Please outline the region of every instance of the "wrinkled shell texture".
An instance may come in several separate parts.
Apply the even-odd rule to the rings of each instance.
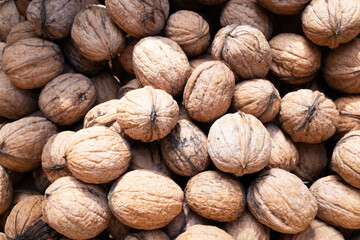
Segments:
[[[116,56],[125,46],[125,38],[123,33],[115,24],[110,17],[104,5],[90,5],[76,15],[71,31],[71,37],[75,45],[83,56],[92,61],[100,61],[109,60]]]
[[[19,12],[17,8],[14,0],[5,0],[0,2],[0,39],[6,40],[9,33],[14,26],[21,22],[25,20],[24,18]]]
[[[301,11],[307,4],[311,0],[284,0],[286,1],[280,0],[258,0],[259,4],[271,11],[277,14],[286,15],[292,15],[297,13]]]
[[[173,220],[182,210],[182,203],[184,199],[184,194],[180,187],[171,179],[159,173],[146,170],[135,170],[129,172],[121,177],[113,186],[108,196],[109,206],[113,214],[122,222],[130,227],[145,230],[151,230],[163,227]]]
[[[12,183],[10,177],[4,168],[0,165],[0,214],[4,213],[10,206],[12,202],[13,194],[13,190]]]
[[[129,73],[134,74],[133,65],[133,51],[135,46],[139,41],[139,39],[137,39],[133,38],[128,41],[127,40],[125,48],[120,52],[120,56],[118,56],[118,59],[122,67]]]
[[[178,119],[179,109],[177,102],[169,94],[164,91],[147,86],[146,87],[128,92],[122,99],[121,97],[117,110],[118,115],[117,120],[121,128],[127,135],[136,140],[140,140],[144,142],[151,142],[165,137],[176,124]]]
[[[191,73],[193,72],[195,68],[196,68],[203,63],[208,61],[212,61],[213,60],[211,54],[205,54],[198,56],[189,61],[189,62],[191,69]]]
[[[95,85],[97,96],[96,104],[104,103],[104,102],[117,98],[117,93],[120,86],[119,82],[109,73],[104,72],[97,75],[92,78],[92,80]]]
[[[137,78],[143,86],[149,85],[155,88],[161,89],[167,92],[173,96],[180,94],[183,89],[190,74],[190,66],[187,57],[179,45],[175,42],[167,38],[156,36],[158,37],[146,37],[139,41],[134,48],[133,53],[133,69]]]
[[[64,59],[59,46],[52,42],[37,38],[29,38],[21,40],[6,48],[3,57],[3,64],[5,72],[10,78],[14,85],[23,89],[31,89],[43,87],[52,79],[62,73],[64,63]]]
[[[284,233],[294,234],[299,232],[305,230],[314,219],[316,215],[318,208],[314,197],[309,190],[299,178],[293,174],[281,169],[273,168],[261,174],[257,179],[253,181],[248,191],[247,198],[248,206],[251,212],[260,222],[276,231]]]
[[[120,99],[124,96],[125,96],[127,92],[137,89],[142,88],[142,86],[138,79],[134,78],[121,87],[120,88],[118,92],[118,98]]]
[[[255,28],[245,25],[237,25],[233,24],[222,28],[217,33],[211,47],[211,52],[214,59],[219,60],[223,60],[228,63],[233,70],[243,79],[247,79],[264,78],[270,69],[272,57],[269,44],[261,31]]]
[[[106,193],[99,187],[94,185],[86,184],[73,177],[63,177],[51,184],[46,191],[42,209],[43,214],[47,223],[58,232],[70,238],[77,239],[88,239],[94,237],[103,231],[107,226],[110,220],[111,214],[106,201]]]
[[[350,131],[356,130],[360,130],[360,96],[352,95],[353,96],[349,95],[350,96],[345,96],[337,99],[334,102],[339,112],[339,120],[337,125],[336,126],[336,135],[338,135],[342,136]]]
[[[126,236],[124,240],[136,240],[140,239],[143,240],[170,240],[170,239],[167,235],[167,234],[160,230],[152,230],[150,231],[141,231],[137,233],[129,234],[131,235]]]
[[[297,91],[288,93],[282,98],[280,111],[279,115],[279,119],[282,125],[282,127],[291,137],[294,142],[319,143],[331,137],[335,132],[339,114],[333,101],[325,97],[325,95],[318,91],[314,91],[307,89],[302,89]]]
[[[92,106],[96,100],[97,94],[93,82],[88,78],[81,74],[67,73],[56,77],[43,88],[39,97],[39,107],[43,114],[54,123],[61,125],[70,125],[80,120]]]
[[[211,159],[217,168],[224,172],[232,173],[236,176],[257,172],[266,166],[270,157],[271,151],[271,140],[268,132],[258,119],[251,115],[243,113],[237,113],[233,114],[227,114],[214,122],[209,131],[208,138],[208,151]]]
[[[253,80],[243,81],[240,83],[236,84],[234,93],[232,101],[232,106],[235,110],[245,112],[243,113],[251,114],[258,118],[262,123],[268,122],[274,119],[277,115],[280,109],[281,98],[278,91],[275,87],[270,81],[266,80],[258,79]]]
[[[105,3],[108,11],[111,17],[118,26],[131,36],[136,37],[143,37],[157,34],[162,30],[165,25],[166,21],[168,17],[170,8],[168,0],[145,0],[141,1],[133,0],[106,0]]]
[[[8,169],[19,172],[25,172],[35,168],[41,164],[41,156],[43,148],[46,142],[51,136],[57,132],[57,127],[45,118],[41,117],[26,117],[5,125],[0,131],[0,161],[1,165]]]
[[[185,191],[186,200],[190,208],[202,217],[221,222],[229,222],[234,220],[240,216],[244,211],[246,203],[244,190],[240,182],[236,179],[222,173],[215,171],[206,171],[196,175],[189,180],[186,186]]]
[[[235,78],[233,72],[228,68],[226,64],[220,61],[208,61],[197,67],[192,73],[186,84],[183,95],[183,103],[190,117],[198,121],[205,122],[210,122],[215,120],[224,114],[230,106],[235,87]]]
[[[332,50],[325,56],[324,61],[324,67],[323,71],[325,79],[328,85],[337,90],[342,92],[349,93],[360,93],[360,39],[358,37],[352,41],[346,44],[342,45],[337,48]]]
[[[30,38],[35,38],[39,36],[34,32],[34,31],[30,22],[29,21],[25,21],[18,24],[13,27],[8,35],[6,40],[6,44],[10,46],[11,45],[20,40]]]
[[[338,226],[343,228],[352,229],[360,229],[360,191],[344,182],[339,176],[333,175],[321,178],[311,185],[310,189],[316,200],[318,205],[318,210],[317,217],[326,222],[334,226]]]
[[[202,225],[195,225],[191,227],[188,230],[177,237],[176,240],[221,240],[234,240],[234,238],[223,230],[219,228],[214,226]]]

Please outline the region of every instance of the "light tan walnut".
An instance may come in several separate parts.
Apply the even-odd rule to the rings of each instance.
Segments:
[[[188,230],[177,237],[176,240],[227,240],[234,240],[234,238],[223,230],[219,228],[214,226],[204,225],[195,225],[191,227]]]
[[[266,8],[267,9],[277,14],[284,15],[293,15],[301,11],[310,1],[311,0],[258,0],[259,4]]]
[[[336,131],[335,135],[339,137],[344,137],[342,136],[349,132],[356,130],[360,130],[360,96],[354,95],[346,95],[348,96],[341,97],[335,100],[334,102],[339,112],[339,120],[337,125],[336,126]]]

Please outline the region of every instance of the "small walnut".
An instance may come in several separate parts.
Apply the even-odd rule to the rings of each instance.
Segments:
[[[140,231],[135,233],[129,234],[131,235],[126,236],[124,240],[139,240],[137,239],[146,240],[170,240],[170,239],[166,233],[165,233],[161,230],[152,230],[150,231]]]
[[[212,44],[211,50],[213,58],[217,60],[223,60],[229,64],[230,66],[241,78],[246,79],[265,78],[265,77],[270,69],[272,57],[269,44],[261,31],[248,25],[237,25],[233,24],[222,28],[218,31]]]
[[[8,35],[6,40],[6,44],[9,46],[20,40],[24,39],[33,38],[37,38],[38,36],[39,35],[35,33],[30,22],[29,21],[25,21],[18,24],[13,27]]]
[[[199,56],[198,56],[194,58],[190,61],[189,62],[191,69],[191,73],[193,72],[195,68],[196,68],[203,63],[208,61],[212,61],[213,60],[211,54],[204,54]]]
[[[227,1],[228,0],[198,0],[198,2],[204,5],[215,5],[220,4]]]
[[[224,172],[232,173],[236,176],[241,176],[245,174],[253,173],[262,170],[268,163],[271,152],[271,138],[265,127],[261,123],[261,122],[252,115],[240,112],[232,114],[227,114],[214,122],[209,131],[208,138],[208,151],[211,159],[217,168]]]
[[[141,39],[132,38],[128,41],[127,42],[125,48],[119,53],[118,58],[119,61],[121,65],[125,70],[127,72],[131,74],[134,74],[133,65],[133,51],[135,46],[139,41]]]
[[[43,194],[48,187],[51,183],[48,179],[45,173],[40,166],[32,171],[32,178],[33,178],[36,191],[42,194]]]
[[[310,0],[262,0],[258,0],[259,4],[266,8],[267,9],[277,14],[284,15],[293,15],[300,12],[306,6]]]
[[[139,41],[134,48],[133,53],[133,69],[137,78],[143,86],[149,85],[155,88],[164,90],[173,96],[179,95],[182,91],[190,74],[190,66],[187,57],[179,45],[171,39],[156,36],[158,37],[146,37]]]
[[[12,28],[19,23],[25,20],[25,19],[20,13],[17,8],[14,0],[2,0],[0,3],[0,38],[6,41],[8,35]]]
[[[115,240],[124,240],[127,235],[128,235],[130,230],[129,227],[128,227],[111,214],[111,216],[110,221],[106,230]]]
[[[223,230],[219,228],[214,226],[202,225],[195,225],[191,227],[188,230],[177,237],[176,240],[221,240],[234,240],[234,238]]]
[[[170,222],[181,212],[184,195],[180,187],[171,179],[157,172],[146,170],[135,170],[127,173],[120,178],[113,186],[108,195],[109,206],[113,214],[122,222],[130,227],[143,230],[151,230],[163,227],[167,225]]]
[[[0,214],[3,214],[10,206],[12,202],[13,198],[13,188],[11,180],[6,170],[0,164]]]
[[[92,78],[92,80],[95,86],[97,94],[97,99],[95,104],[100,104],[108,101],[117,98],[117,94],[120,87],[119,83],[114,76],[109,73],[105,72],[98,74]]]
[[[99,61],[110,60],[115,57],[118,53],[124,49],[125,45],[125,38],[123,33],[115,24],[110,17],[104,5],[89,5],[79,13],[76,15],[71,31],[71,37],[75,45],[83,56],[92,61]]]
[[[339,120],[337,125],[336,126],[336,131],[335,135],[341,137],[347,133],[351,131],[358,130],[360,130],[360,96],[354,95],[349,95],[337,99],[334,102],[339,112]]]
[[[138,79],[134,78],[121,87],[120,88],[118,92],[118,98],[120,99],[124,96],[125,96],[127,92],[137,89],[142,88],[142,86]]]
[[[270,81],[261,79],[255,79],[253,80],[243,81],[237,84],[236,84],[234,93],[232,101],[232,106],[235,110],[245,112],[243,113],[251,114],[259,119],[262,123],[268,122],[274,119],[277,115],[280,109],[280,105],[281,101],[280,95],[278,91],[275,87]]]
[[[325,95],[318,91],[314,91],[307,89],[302,89],[297,91],[288,93],[282,98],[280,111],[279,114],[279,119],[282,125],[282,127],[291,137],[294,142],[319,143],[328,139],[335,133],[337,123],[338,123],[339,114],[333,101],[325,97]]]
[[[110,220],[111,214],[106,201],[106,194],[99,186],[84,183],[73,177],[62,177],[50,185],[45,194],[42,210],[45,220],[53,229],[69,238],[78,239],[88,239],[94,237],[102,232],[108,225]]]

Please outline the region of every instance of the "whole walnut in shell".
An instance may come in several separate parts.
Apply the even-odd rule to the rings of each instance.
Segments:
[[[230,65],[230,66],[241,78],[246,79],[264,78],[270,69],[272,56],[271,58],[270,46],[263,33],[257,29],[247,25],[238,25],[232,24],[220,29],[217,33],[211,47],[211,52],[214,59],[219,60],[223,60]]]
[[[314,91],[307,89],[302,89],[297,91],[288,93],[282,98],[280,111],[279,114],[279,119],[283,129],[289,134],[294,142],[319,143],[326,140],[332,136],[335,132],[338,121],[339,114],[333,101],[329,99],[322,93],[318,91]]]
[[[271,154],[271,139],[269,134],[261,122],[252,115],[239,112],[232,114],[227,114],[214,122],[209,131],[208,138],[208,151],[211,159],[217,168],[224,172],[232,173],[236,176],[241,176],[245,174],[253,173],[259,171],[267,165]]]
[[[120,88],[118,91],[118,98],[120,99],[124,96],[125,96],[127,92],[137,89],[142,88],[142,86],[138,79],[134,78],[121,87]]]
[[[130,40],[126,42],[126,45],[124,49],[119,53],[118,58],[119,61],[121,65],[125,70],[125,71],[129,73],[134,74],[133,65],[133,51],[135,46],[139,41],[141,39],[131,38]]]
[[[146,170],[135,170],[127,173],[120,178],[113,186],[108,195],[109,206],[113,214],[122,222],[130,227],[145,230],[151,230],[163,227],[167,225],[170,222],[181,212],[184,195],[180,187],[171,179],[157,172]]]
[[[234,240],[234,238],[223,230],[219,228],[214,226],[204,225],[195,225],[191,227],[188,230],[177,237],[176,240],[227,240]]]
[[[38,37],[38,34],[36,34],[30,22],[29,21],[25,21],[19,23],[13,27],[8,35],[6,40],[6,44],[9,46],[20,40],[30,38],[34,38]]]
[[[10,206],[12,202],[13,198],[13,188],[11,180],[6,170],[0,165],[0,210],[0,214],[3,214]]]
[[[360,96],[354,95],[349,95],[336,99],[334,102],[339,112],[339,120],[337,125],[336,126],[336,131],[335,135],[341,137],[345,134],[351,131],[358,130],[360,130]]]
[[[124,240],[139,240],[137,239],[146,240],[170,240],[166,233],[165,233],[161,230],[152,230],[148,231],[140,231],[135,233],[129,234],[131,235],[126,236]]]
[[[259,4],[266,8],[267,9],[277,14],[284,15],[291,15],[295,14],[299,12],[307,5],[310,0],[284,0],[286,1],[280,0],[258,0]]]
[[[115,78],[114,76],[109,73],[105,72],[98,74],[92,78],[92,80],[95,86],[97,94],[97,97],[96,104],[104,103],[105,102],[117,98],[118,89],[120,88],[120,84],[119,83]]]
[[[20,13],[17,8],[14,0],[4,0],[0,2],[0,38],[4,41],[6,41],[8,35],[12,28],[19,23],[25,20],[23,16]]]
[[[251,212],[260,222],[276,231],[284,233],[294,234],[305,230],[314,219],[318,209],[316,201],[314,197],[309,190],[299,178],[285,170],[277,168],[273,168],[262,173],[252,182],[248,190],[247,197],[248,206]]]

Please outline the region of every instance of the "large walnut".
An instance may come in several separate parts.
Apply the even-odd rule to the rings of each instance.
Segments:
[[[0,164],[0,214],[3,214],[10,206],[12,202],[13,198],[13,188],[11,180],[6,170]]]
[[[139,240],[137,239],[146,240],[170,240],[170,239],[166,233],[165,233],[161,230],[152,230],[148,231],[141,231],[133,233],[127,236],[126,236],[124,240]]]
[[[9,46],[20,40],[30,38],[34,38],[38,37],[38,34],[36,34],[32,27],[31,23],[29,21],[25,21],[18,24],[13,27],[8,35],[6,40],[6,44]]]
[[[125,48],[119,53],[118,58],[119,61],[121,65],[125,70],[127,72],[131,74],[134,74],[133,65],[133,51],[135,46],[139,41],[140,40],[136,38],[132,38],[128,41],[127,42]]]
[[[137,89],[142,88],[142,86],[138,79],[134,78],[121,87],[120,88],[118,91],[118,98],[120,99],[124,96],[125,96],[127,92]]]
[[[286,15],[293,15],[299,12],[307,5],[310,0],[258,0],[259,4],[271,11],[277,14]]]
[[[104,103],[105,102],[117,98],[118,91],[120,87],[120,83],[116,80],[114,76],[109,73],[105,72],[98,74],[92,78],[92,80],[95,86],[97,94],[97,97],[96,104]]]
[[[336,99],[334,102],[339,112],[339,120],[337,125],[336,126],[336,131],[335,135],[341,137],[345,134],[351,131],[356,130],[360,130],[360,96],[354,95],[349,95]]]
[[[17,8],[14,0],[2,0],[0,3],[0,38],[4,41],[6,41],[8,35],[12,28],[19,23],[25,20],[23,16],[20,13]]]
[[[195,225],[191,227],[188,230],[177,237],[176,240],[227,240],[234,240],[234,238],[223,230],[219,228],[214,226],[204,225]]]

